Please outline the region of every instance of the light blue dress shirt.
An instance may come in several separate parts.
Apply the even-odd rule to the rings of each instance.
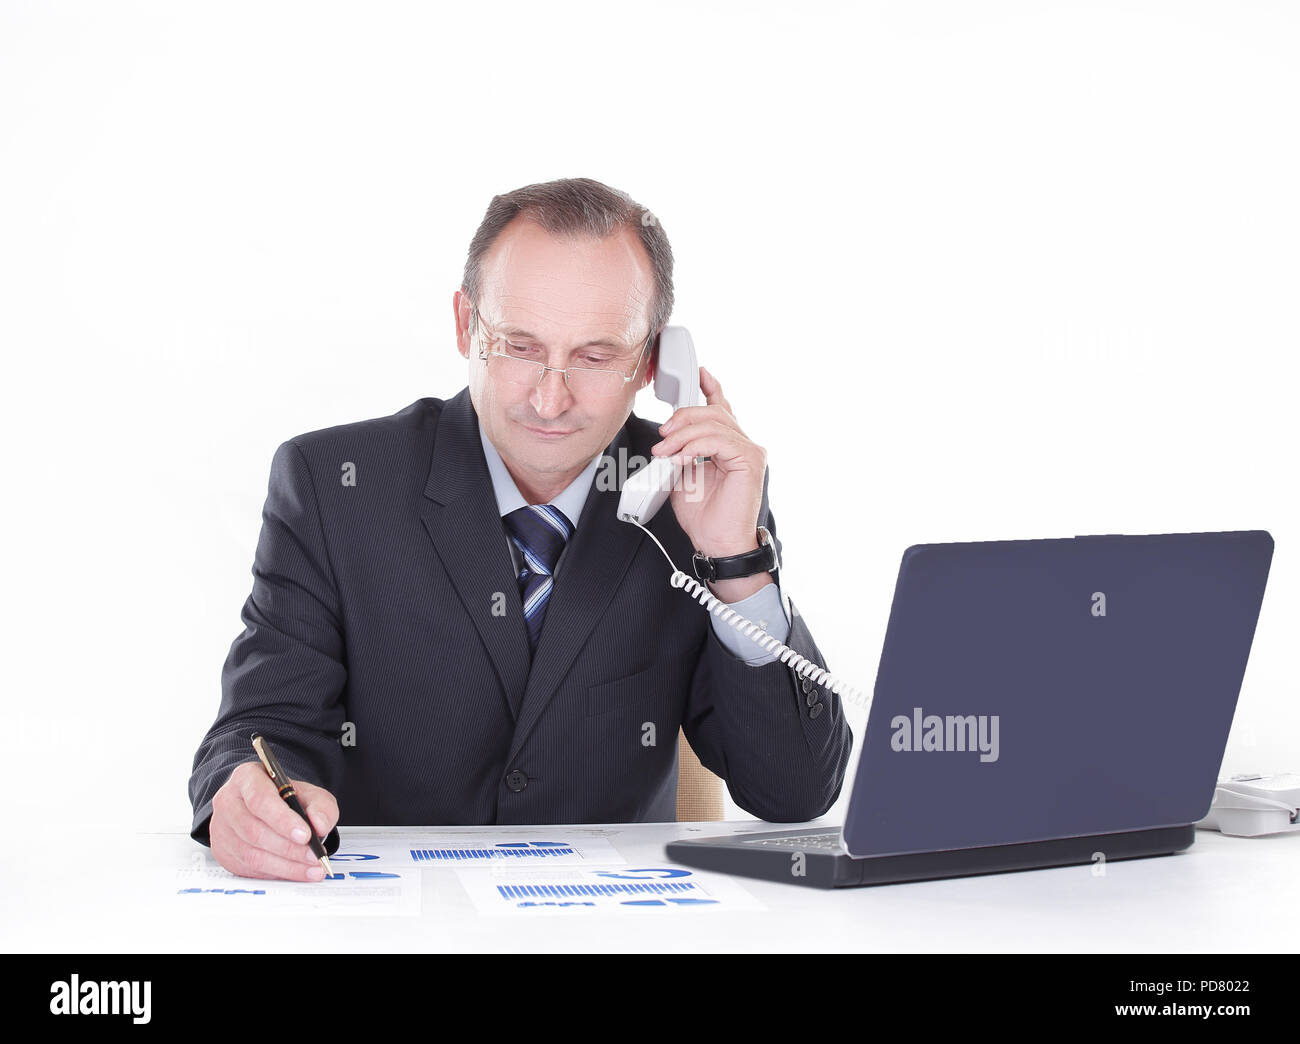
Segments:
[[[736,603],[724,603],[756,624],[783,644],[788,636],[790,624],[778,583],[771,582],[750,596]],[[497,450],[487,437],[479,420],[479,432],[499,511],[502,517],[527,504]],[[720,642],[736,657],[752,667],[776,661],[777,657],[763,649],[730,625],[710,612],[711,624]],[[597,455],[581,473],[550,503],[564,513],[576,529],[602,456]],[[513,541],[506,537],[516,577],[523,567],[518,550]],[[555,567],[557,576],[568,551],[567,543]],[[691,599],[682,597],[683,611],[691,611]],[[696,603],[697,611],[705,608]]]

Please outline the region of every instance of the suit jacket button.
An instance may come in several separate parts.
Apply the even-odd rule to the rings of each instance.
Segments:
[[[824,709],[824,704],[819,702],[810,707],[807,715],[812,719],[816,718],[821,714]]]
[[[517,793],[523,791],[528,783],[528,777],[522,771],[514,770],[507,775],[506,780],[507,787],[513,792]]]
[[[815,684],[811,679],[806,676],[801,676],[800,681],[802,691],[807,694],[813,691]]]

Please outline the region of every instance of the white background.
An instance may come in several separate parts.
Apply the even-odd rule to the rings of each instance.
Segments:
[[[492,195],[553,177],[590,176],[627,191],[661,220],[677,253],[675,322],[687,325],[749,434],[769,450],[772,503],[785,548],[784,580],[835,672],[870,691],[901,551],[916,542],[1268,528],[1278,546],[1223,772],[1300,770],[1294,645],[1300,613],[1294,390],[1298,324],[1300,16],[1289,3],[478,3],[461,11],[429,3],[22,3],[0,2],[0,338],[4,351],[4,719],[9,740],[0,770],[6,825],[90,819],[132,830],[188,830],[190,759],[218,708],[220,667],[240,625],[273,450],[298,432],[394,412],[422,396],[451,397],[466,383],[450,310],[470,239]],[[636,411],[661,420],[669,411],[643,391]]]

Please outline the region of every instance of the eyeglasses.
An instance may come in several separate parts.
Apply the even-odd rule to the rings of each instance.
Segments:
[[[485,344],[484,331],[486,327],[475,305],[473,312],[475,327],[479,335],[478,358],[486,362],[493,361],[494,372],[509,383],[531,387],[539,387],[547,371],[560,372],[572,394],[588,397],[613,397],[621,394],[627,384],[635,378],[646,350],[653,340],[653,330],[642,345],[631,375],[615,369],[576,366],[564,368],[550,367],[529,357],[528,353],[536,353],[536,348],[511,344],[508,340],[492,335],[488,340],[492,345],[504,344],[504,351],[498,348],[488,349]]]

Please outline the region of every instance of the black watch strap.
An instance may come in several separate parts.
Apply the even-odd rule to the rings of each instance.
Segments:
[[[698,552],[693,555],[692,563],[696,577],[701,580],[710,581],[737,579],[765,572],[775,572],[780,566],[774,541],[767,529],[761,525],[756,532],[760,547],[738,555],[711,558]]]

